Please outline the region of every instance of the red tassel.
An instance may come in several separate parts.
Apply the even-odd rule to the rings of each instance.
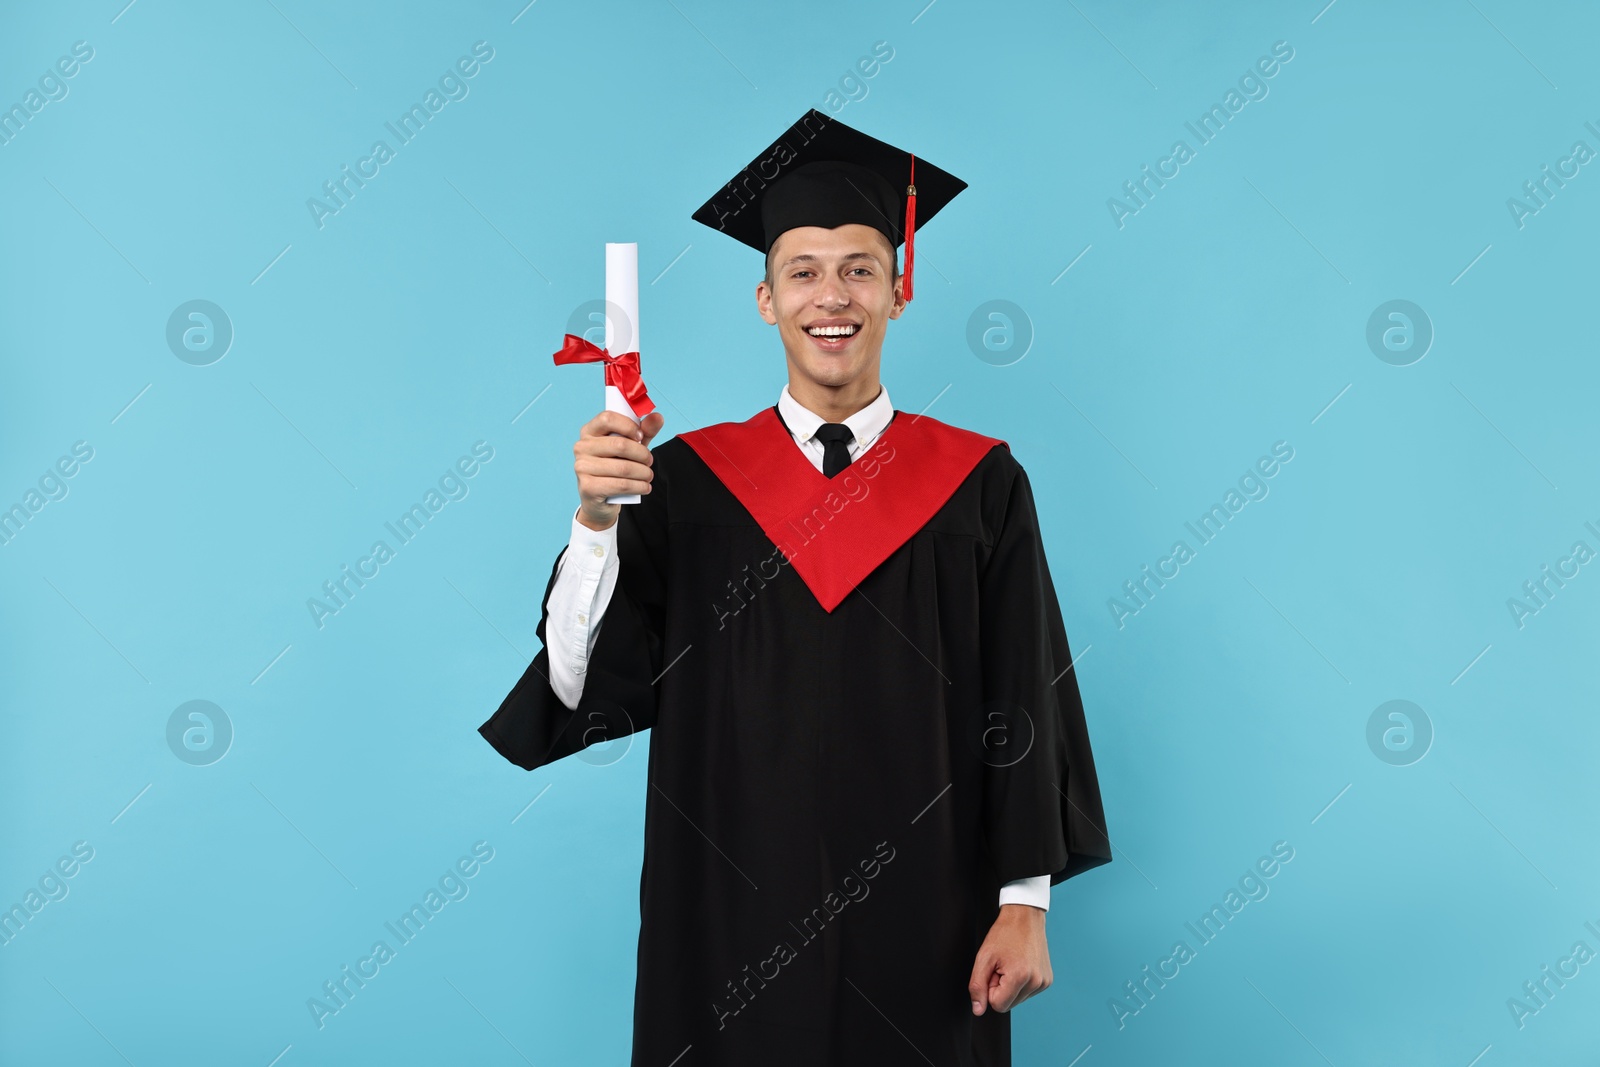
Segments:
[[[903,300],[909,304],[913,296],[913,274],[916,192],[914,172],[915,168],[915,158],[912,154],[910,181],[907,188],[904,232],[905,260],[903,275]]]

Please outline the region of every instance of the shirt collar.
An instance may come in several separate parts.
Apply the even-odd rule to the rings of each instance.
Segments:
[[[880,390],[876,398],[867,405],[844,420],[844,424],[850,428],[854,437],[853,443],[857,448],[864,447],[876,438],[887,427],[894,413],[886,387],[880,385]],[[825,420],[800,404],[792,395],[786,383],[778,401],[778,408],[784,422],[800,444],[809,442]]]

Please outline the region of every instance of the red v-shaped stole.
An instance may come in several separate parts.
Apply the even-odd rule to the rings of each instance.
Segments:
[[[773,406],[742,423],[722,423],[679,434],[746,509],[791,564],[826,612],[830,612],[859,584],[934,516],[992,447],[1006,442],[945,424],[929,417],[898,413],[872,446],[832,479],[825,476],[801,452]]]

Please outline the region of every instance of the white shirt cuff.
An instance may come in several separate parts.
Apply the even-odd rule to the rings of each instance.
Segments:
[[[1050,896],[1050,875],[1041,875],[1034,877],[1019,879],[1006,884],[1000,889],[999,900],[1000,905],[1011,904],[1025,904],[1048,911]]]

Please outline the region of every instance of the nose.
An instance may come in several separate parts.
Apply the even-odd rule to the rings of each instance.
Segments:
[[[836,277],[829,275],[824,277],[816,292],[815,302],[820,307],[832,309],[843,308],[849,301],[849,296],[841,281]]]

